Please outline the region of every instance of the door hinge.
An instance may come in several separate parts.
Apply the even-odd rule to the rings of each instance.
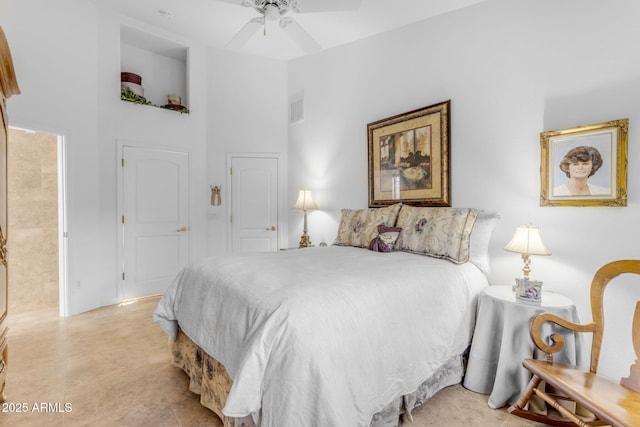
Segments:
[[[125,160],[123,157],[121,160],[121,165],[123,168],[125,164]]]
[[[126,223],[125,222],[125,216],[123,215],[121,219],[122,224]]]
[[[233,215],[231,215],[230,218],[230,222],[233,222]]]
[[[124,282],[125,278],[125,274],[123,271],[122,275],[122,279]]]
[[[228,170],[231,172],[229,172],[231,176],[233,172],[233,168],[231,168]]]

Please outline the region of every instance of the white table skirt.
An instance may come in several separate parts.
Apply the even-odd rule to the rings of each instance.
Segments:
[[[535,315],[545,312],[553,313],[575,323],[579,322],[576,308],[568,298],[549,292],[543,292],[541,305],[537,306],[518,302],[509,286],[489,286],[481,295],[479,300],[476,324],[467,369],[463,383],[466,389],[489,395],[488,406],[495,409],[515,403],[530,380],[531,374],[521,365],[524,358],[543,358],[546,356],[536,348],[529,335],[530,322]],[[565,340],[565,348],[553,357],[556,362],[585,365],[582,337],[578,334],[547,323],[543,327],[543,336],[553,333],[559,333]]]

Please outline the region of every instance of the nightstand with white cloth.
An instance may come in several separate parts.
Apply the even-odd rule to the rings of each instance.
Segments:
[[[529,335],[530,322],[535,315],[545,312],[553,313],[575,323],[579,323],[577,311],[570,298],[550,292],[543,292],[540,306],[516,301],[512,288],[508,286],[489,286],[481,293],[478,304],[476,324],[463,386],[472,391],[489,395],[488,406],[495,409],[515,402],[526,387],[532,376],[522,365],[523,358],[544,358],[543,354],[536,349]],[[565,347],[557,357],[557,362],[573,364],[586,365],[582,348],[582,338],[577,334],[554,325],[547,324],[543,326],[565,338]]]

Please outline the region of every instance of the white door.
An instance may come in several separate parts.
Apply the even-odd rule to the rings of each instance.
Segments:
[[[189,183],[189,154],[184,152],[127,146],[123,146],[123,209],[122,213],[123,239],[123,299],[135,298],[163,293],[176,275],[188,262],[189,244],[189,218],[188,205]]]
[[[274,251],[278,249],[278,168],[278,157],[231,157],[231,216],[232,252],[259,252]]]

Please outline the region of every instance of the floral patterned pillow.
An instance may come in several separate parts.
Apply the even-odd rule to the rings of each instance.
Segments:
[[[400,250],[439,258],[443,258],[459,264],[467,262],[469,258],[470,236],[479,211],[475,209],[461,208],[417,207],[403,205],[398,217],[397,226],[403,229],[396,244],[396,250]]]
[[[396,242],[402,229],[398,227],[388,227],[381,223],[378,227],[378,235],[370,242],[369,249],[374,251],[381,252],[389,252],[393,251]]]
[[[334,245],[350,246],[368,248],[370,243],[378,234],[378,225],[382,224],[389,227],[394,226],[402,204],[398,203],[387,207],[356,210],[344,209],[341,210],[341,218],[336,239]]]

